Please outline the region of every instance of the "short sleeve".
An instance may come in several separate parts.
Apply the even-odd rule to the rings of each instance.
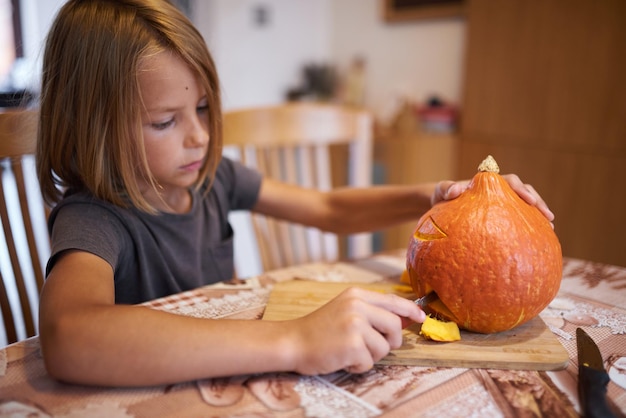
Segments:
[[[100,205],[83,202],[74,202],[70,201],[62,204],[54,210],[50,217],[49,226],[51,237],[51,255],[46,267],[46,275],[49,273],[58,259],[59,255],[68,250],[76,250],[85,251],[98,256],[106,261],[115,269],[119,262],[119,258],[123,251],[123,239],[125,235],[120,232],[123,227],[115,215]]]
[[[229,202],[229,206],[231,210],[250,210],[257,202],[261,185],[262,177],[259,172],[245,166],[239,162],[223,157],[216,172],[216,179],[215,183],[224,185],[227,190],[226,192]]]

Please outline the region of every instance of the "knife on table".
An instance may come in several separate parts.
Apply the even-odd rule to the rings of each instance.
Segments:
[[[604,367],[602,357],[599,348],[590,336],[582,328],[577,328],[576,332],[578,356],[578,392],[583,416],[587,418],[614,418],[615,416],[608,407],[606,394],[607,392],[607,385],[610,380],[609,376]]]

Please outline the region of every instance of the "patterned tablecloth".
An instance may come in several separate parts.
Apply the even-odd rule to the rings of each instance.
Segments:
[[[565,259],[563,279],[559,295],[540,315],[569,353],[571,361],[565,370],[550,372],[378,365],[365,374],[353,375],[343,372],[311,377],[285,373],[275,373],[203,380],[174,385],[142,388],[102,388],[62,384],[48,377],[44,368],[37,337],[0,349],[0,416],[110,417],[200,416],[207,417],[409,417],[575,417],[580,415],[577,393],[577,361],[575,329],[582,326],[598,344],[611,378],[608,388],[609,399],[618,416],[626,416],[626,269],[574,259]],[[324,281],[398,281],[404,266],[404,254],[399,252],[350,263],[312,264],[276,271],[244,281],[214,285],[146,303],[151,308],[204,318],[261,318],[273,284],[296,277]]]

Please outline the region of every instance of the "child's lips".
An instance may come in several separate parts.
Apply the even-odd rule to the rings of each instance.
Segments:
[[[199,170],[202,166],[203,161],[201,160],[199,160],[183,166],[180,168],[185,171],[195,171]]]

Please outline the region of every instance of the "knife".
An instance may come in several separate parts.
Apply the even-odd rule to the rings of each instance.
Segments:
[[[418,305],[422,310],[429,304],[437,300],[438,298],[437,294],[433,291],[415,300],[414,299],[414,303]],[[414,323],[410,319],[403,317],[401,317],[402,324],[402,328],[406,328]]]
[[[430,292],[414,301],[419,307],[423,309],[431,303],[439,299],[437,294],[433,291]]]
[[[587,418],[614,418],[615,416],[609,408],[606,397],[607,389],[607,385],[610,380],[609,376],[604,367],[602,357],[599,348],[590,336],[581,328],[576,329],[578,357],[578,392],[583,416]]]

